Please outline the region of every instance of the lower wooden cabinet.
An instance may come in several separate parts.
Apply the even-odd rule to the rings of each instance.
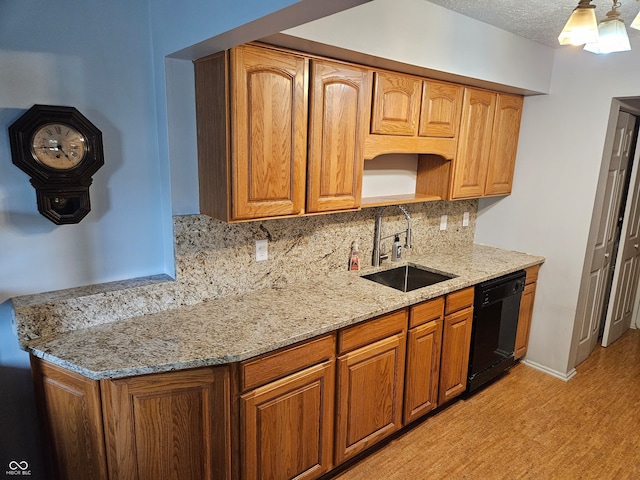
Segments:
[[[98,382],[31,356],[31,364],[40,419],[45,441],[49,448],[44,450],[50,476],[59,480],[73,480],[81,478],[102,480],[108,478],[105,451],[100,394],[100,390]]]
[[[307,479],[316,478],[332,468],[333,425],[334,363],[332,359],[266,385],[241,396],[241,439],[242,479]]]
[[[337,360],[336,425],[335,444],[335,463],[339,464],[355,455],[402,427],[402,412],[407,316],[406,310],[402,310],[340,331],[339,345],[346,353],[340,355]]]
[[[158,479],[192,480],[228,478],[229,473],[229,450],[225,438],[229,428],[227,415],[228,369],[201,368],[112,380],[101,381],[107,455],[110,479]]]
[[[514,353],[514,358],[519,359],[525,356],[528,346],[535,295],[539,265],[526,269],[526,273],[525,288],[522,294],[520,306]]]
[[[317,478],[418,418],[462,393],[466,387],[473,309],[474,287],[470,287],[257,357],[228,365],[95,381],[32,357],[32,365],[40,413],[51,454],[52,477],[62,479],[217,479],[239,480],[270,479],[277,480]],[[527,284],[521,307],[521,328],[527,335],[537,270],[527,270]]]
[[[438,405],[438,389],[440,366],[443,319],[444,296],[412,307],[410,311],[410,327],[407,338],[407,352],[405,382],[404,415],[404,425],[426,414]]]
[[[464,392],[466,388],[473,316],[473,301],[474,291],[472,287],[447,296],[444,322],[438,403],[442,405]]]

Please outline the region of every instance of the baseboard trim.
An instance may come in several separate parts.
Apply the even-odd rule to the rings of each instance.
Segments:
[[[577,372],[576,373],[575,367],[566,373],[562,373],[540,364],[539,363],[524,359],[520,362],[535,369],[560,379],[564,381],[568,381],[575,376]]]

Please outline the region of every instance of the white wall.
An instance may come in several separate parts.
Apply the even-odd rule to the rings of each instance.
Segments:
[[[422,0],[374,0],[374,1],[286,31],[289,35],[395,61],[470,78],[488,81],[536,92],[548,92],[553,58],[552,49]]]
[[[635,40],[632,51],[602,56],[593,55],[578,49],[567,47],[556,50],[551,87],[549,96],[526,97],[512,195],[498,201],[480,200],[476,236],[477,242],[537,253],[548,257],[540,272],[527,359],[540,364],[560,374],[569,374],[574,366],[571,349],[579,288],[598,180],[613,97],[640,96],[640,85],[637,81],[640,71],[639,42]]]

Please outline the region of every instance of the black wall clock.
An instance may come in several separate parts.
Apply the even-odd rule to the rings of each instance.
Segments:
[[[74,107],[60,106],[34,105],[9,127],[9,134],[13,163],[31,177],[31,183],[36,191],[38,209],[41,214],[58,225],[77,223],[89,213],[90,209],[89,187],[92,182],[92,176],[104,163],[104,158],[101,131],[96,127]]]

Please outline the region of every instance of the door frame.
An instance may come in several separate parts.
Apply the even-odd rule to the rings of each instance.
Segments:
[[[585,358],[578,358],[581,331],[583,326],[583,319],[589,303],[589,280],[597,237],[604,206],[606,185],[619,115],[621,111],[627,112],[640,117],[640,109],[624,101],[624,99],[613,98],[608,121],[597,188],[595,197],[583,266],[575,316],[571,347],[569,355],[569,368],[574,369],[577,364],[582,362]],[[600,331],[600,326],[597,327],[596,331]],[[602,322],[602,314],[599,321]]]

